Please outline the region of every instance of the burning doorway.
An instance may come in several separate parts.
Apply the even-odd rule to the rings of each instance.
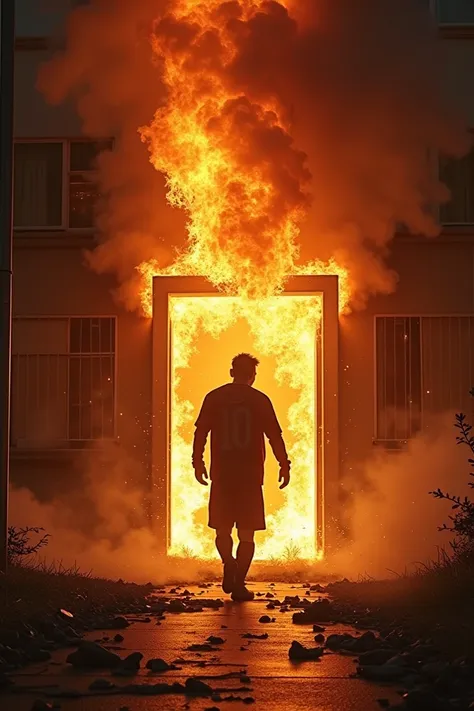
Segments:
[[[283,428],[293,466],[291,486],[282,493],[277,487],[277,466],[270,454],[266,469],[267,531],[258,535],[259,557],[266,559],[292,556],[313,559],[323,555],[328,517],[333,515],[338,468],[338,285],[336,276],[300,276],[290,279],[283,293],[265,300],[250,301],[221,294],[205,279],[197,277],[155,277],[153,287],[153,429],[152,462],[155,510],[163,548],[170,556],[188,552],[203,558],[215,556],[213,533],[207,526],[207,490],[195,482],[191,465],[191,449],[194,424],[205,392],[227,382],[231,357],[241,351],[254,352],[261,361],[256,385],[272,398]]]

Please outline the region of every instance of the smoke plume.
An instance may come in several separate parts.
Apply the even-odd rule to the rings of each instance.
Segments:
[[[400,574],[437,559],[440,549],[450,552],[451,533],[438,531],[438,527],[449,522],[450,503],[432,498],[429,492],[439,489],[463,497],[469,494],[469,448],[456,445],[451,413],[432,421],[429,434],[421,434],[410,442],[406,451],[377,454],[365,463],[362,469],[365,483],[361,491],[360,478],[344,484],[350,491],[352,502],[350,513],[350,543],[341,549],[329,563],[331,570],[352,578],[367,574],[379,578],[391,577],[391,571]]]
[[[212,257],[233,257],[212,265],[223,275],[228,264],[238,266],[243,278],[280,260],[282,269],[290,269],[294,261],[326,260],[333,257],[349,271],[354,303],[362,303],[370,293],[392,291],[397,277],[385,267],[388,246],[398,224],[430,237],[438,232],[432,208],[449,197],[433,169],[434,155],[461,156],[470,146],[465,128],[443,93],[443,69],[434,25],[427,11],[411,0],[316,0],[249,2],[208,0],[194,16],[184,16],[176,0],[92,0],[89,6],[78,8],[69,18],[67,47],[42,68],[38,86],[52,104],[71,98],[76,102],[86,136],[117,138],[114,152],[102,155],[99,167],[100,188],[104,197],[98,218],[101,243],[88,259],[97,272],[115,272],[120,286],[120,296],[131,309],[137,307],[140,276],[135,267],[152,259],[160,269],[175,261],[177,250],[192,249],[196,263],[203,260],[202,221],[193,221],[192,209],[199,195],[176,184],[177,176],[171,169],[176,138],[167,130],[176,116],[176,91],[171,89],[166,60],[171,57],[183,73],[181,94],[191,85],[197,88],[191,100],[204,97],[206,140],[231,156],[235,181],[226,178],[222,193],[213,195],[217,203],[224,196],[235,207],[219,214],[219,228],[207,246]],[[255,194],[238,175],[245,170],[268,180],[275,198],[265,203],[265,214],[249,220]],[[231,100],[212,109],[212,87],[224,90]],[[182,153],[186,164],[179,177],[192,170],[193,158],[188,149]],[[171,208],[164,198],[168,189],[174,202],[188,208],[184,211]],[[147,148],[137,130],[142,126],[149,143]],[[149,163],[148,146],[156,169]]]
[[[124,453],[121,448],[113,444],[101,443],[77,464],[70,488],[45,502],[28,488],[13,488],[10,493],[9,525],[20,527],[41,526],[50,536],[47,547],[38,555],[48,564],[54,563],[65,568],[77,568],[84,573],[91,571],[93,575],[142,583],[150,581],[155,583],[196,581],[208,573],[210,566],[188,556],[174,562],[161,554],[157,536],[148,514],[150,501],[145,484],[138,484],[146,480],[136,460]]]

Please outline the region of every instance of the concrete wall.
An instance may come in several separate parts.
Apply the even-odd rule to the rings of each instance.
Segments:
[[[404,238],[394,243],[390,265],[399,275],[398,289],[391,295],[372,298],[364,311],[342,318],[340,326],[341,349],[340,422],[342,476],[349,476],[373,451],[373,440],[375,433],[375,362],[374,317],[378,315],[435,315],[474,314],[474,245],[469,238],[458,238],[454,237],[434,241]]]
[[[49,248],[40,247],[16,248],[14,252],[13,309],[14,316],[74,316],[115,315],[117,319],[117,378],[116,389],[118,442],[127,454],[132,456],[143,473],[147,474],[149,463],[149,438],[151,402],[151,322],[134,314],[127,313],[112,299],[113,280],[95,274],[83,264],[83,251],[76,248]],[[51,471],[56,472],[61,480],[61,474],[66,469],[69,473],[62,485],[67,486],[75,484],[70,479],[75,477],[69,465],[71,461],[61,456],[51,454],[46,457],[36,458],[32,461],[27,458],[14,459],[13,476],[16,483],[31,482],[35,489],[54,490],[58,483],[56,477],[48,476]]]

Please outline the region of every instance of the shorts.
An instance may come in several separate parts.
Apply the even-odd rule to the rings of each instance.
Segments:
[[[244,481],[239,477],[228,479],[220,479],[216,481],[212,481],[209,502],[209,527],[213,529],[231,529],[235,526],[241,530],[266,530],[263,492],[263,488],[259,480],[253,481]]]

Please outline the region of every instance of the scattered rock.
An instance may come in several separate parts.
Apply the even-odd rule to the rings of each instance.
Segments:
[[[325,642],[325,636],[322,634],[316,634],[314,638],[315,642],[322,644]]]
[[[189,695],[196,696],[209,696],[214,692],[210,686],[199,679],[191,677],[186,680],[185,685],[185,693]]]
[[[359,657],[359,663],[362,665],[367,665],[372,666],[383,665],[394,657],[394,651],[390,649],[379,648],[381,649],[372,650],[362,653]]]
[[[146,664],[146,668],[155,673],[163,672],[178,669],[174,664],[169,664],[164,660],[160,658],[155,658],[153,659],[149,659]]]
[[[77,650],[67,656],[66,662],[77,668],[94,669],[104,668],[111,669],[118,667],[122,660],[118,655],[106,649],[97,643],[93,642],[83,641],[79,646]]]
[[[213,635],[209,636],[207,641],[212,645],[220,645],[225,643],[225,641],[223,638],[216,636],[211,636]]]
[[[49,703],[42,699],[36,699],[31,707],[31,711],[50,711],[54,709],[53,705]],[[56,709],[58,708],[56,705]]]
[[[139,671],[140,667],[141,660],[143,659],[143,654],[139,652],[135,652],[130,654],[123,660],[120,663],[114,670],[114,675],[121,676],[131,676],[135,674]]]
[[[369,665],[357,667],[357,672],[360,677],[368,680],[388,682],[401,680],[406,674],[406,669],[400,666],[384,664],[379,666],[371,666]]]
[[[410,711],[446,711],[446,705],[434,692],[427,688],[417,688],[410,691],[403,697],[406,708]]]
[[[109,680],[105,678],[97,678],[88,687],[90,691],[97,690],[109,690],[115,688],[115,684],[114,684]]]
[[[242,638],[247,639],[260,639],[260,640],[269,638],[268,637],[268,633],[258,634],[246,633],[241,635]]]
[[[264,615],[259,618],[259,622],[264,624],[274,622],[275,620],[275,618],[270,618],[268,615]]]
[[[240,678],[240,683],[246,685],[250,684],[251,682],[251,680],[249,676],[245,675],[241,675]]]
[[[122,616],[118,616],[111,619],[105,621],[104,623],[100,624],[100,628],[108,630],[120,629],[124,629],[130,626],[129,620]]]
[[[298,624],[312,624],[314,623],[332,621],[338,619],[340,615],[332,603],[326,599],[321,599],[310,604],[304,611],[293,614],[293,623]]]
[[[123,642],[124,640],[124,636],[120,634],[116,634],[113,639],[114,639],[114,642],[119,643]]]
[[[317,624],[314,624],[313,627],[313,632],[317,633],[321,633],[326,631],[326,628]]]
[[[218,651],[218,648],[208,643],[198,644],[197,642],[196,644],[192,644],[187,647],[185,651],[200,652],[207,652]]]
[[[289,658],[296,661],[311,660],[319,660],[324,653],[324,648],[320,647],[316,648],[307,648],[297,641],[293,641],[289,650]]]

